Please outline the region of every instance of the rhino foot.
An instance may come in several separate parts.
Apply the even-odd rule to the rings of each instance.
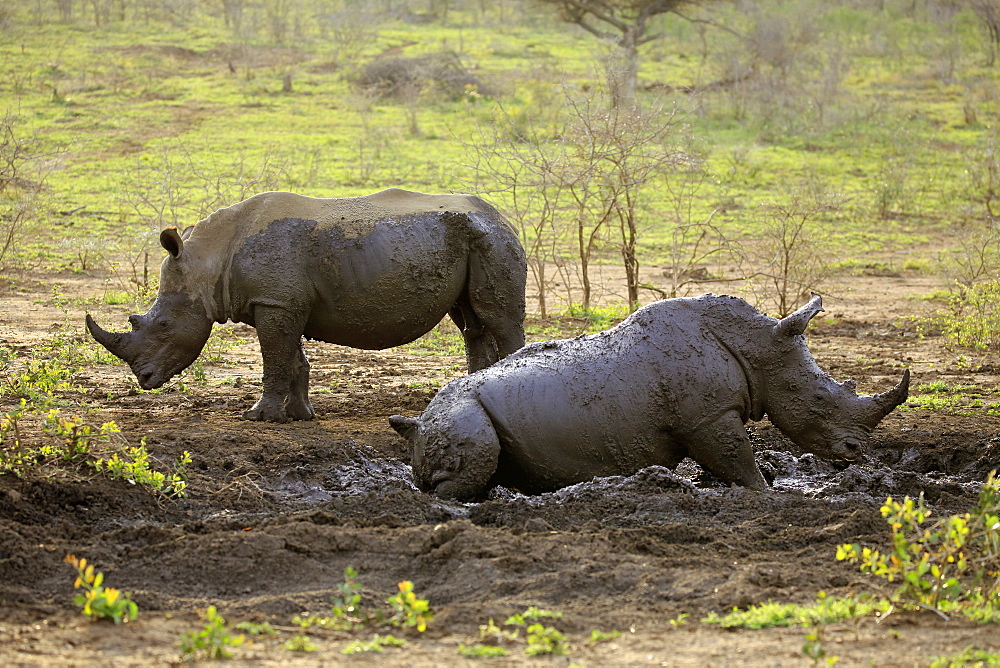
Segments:
[[[262,397],[253,407],[244,413],[244,420],[283,423],[287,422],[291,419],[287,412],[282,402],[269,401]]]

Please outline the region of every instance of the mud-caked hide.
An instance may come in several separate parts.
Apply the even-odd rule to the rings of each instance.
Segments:
[[[489,368],[453,381],[443,388],[418,418],[391,416],[390,425],[410,442],[415,480],[422,489],[455,499],[477,499],[496,484],[531,493],[547,491],[600,476],[627,475],[652,464],[673,467],[688,455],[725,482],[764,490],[768,485],[755,462],[745,423],[768,416],[778,429],[803,448],[827,459],[856,460],[880,420],[908,397],[909,371],[895,388],[881,395],[858,395],[853,381],[838,383],[818,367],[807,348],[803,334],[810,319],[823,309],[819,296],[781,321],[764,315],[739,298],[704,294],[700,297],[663,300],[641,308],[615,328],[594,335],[530,345]]]
[[[470,372],[481,369],[523,346],[526,268],[524,253],[511,226],[492,206],[472,195],[430,195],[393,189],[355,198],[320,199],[282,192],[265,193],[218,211],[182,233],[170,228],[159,239],[168,254],[162,264],[158,297],[147,314],[130,316],[131,332],[106,332],[88,314],[86,324],[95,339],[130,365],[143,389],[157,388],[196,360],[215,322],[241,322],[256,327],[264,363],[262,397],[244,417],[270,421],[312,418],[314,413],[308,398],[309,365],[301,345],[302,337],[365,349],[382,349],[409,343],[433,328],[448,313],[464,335]]]

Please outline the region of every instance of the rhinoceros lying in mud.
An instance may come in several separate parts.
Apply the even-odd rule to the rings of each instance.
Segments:
[[[431,195],[391,189],[370,195],[351,198],[317,199],[285,192],[267,192],[218,211],[180,235],[174,227],[161,232],[160,241],[169,254],[162,263],[158,296],[147,314],[130,316],[131,333],[108,333],[87,314],[87,327],[96,340],[129,364],[143,389],[157,388],[192,363],[199,356],[215,322],[239,321],[256,327],[263,358],[263,394],[245,418],[278,422],[315,416],[308,397],[309,366],[302,348],[302,336],[357,348],[382,349],[407,343],[426,333],[448,313],[464,335],[470,372],[482,369],[524,345],[526,258],[512,228],[494,208],[477,197],[466,195]]]
[[[422,490],[461,500],[479,498],[493,485],[505,485],[529,493],[549,491],[598,476],[627,475],[649,465],[675,466],[687,455],[724,481],[760,490],[768,486],[755,462],[745,423],[765,416],[798,446],[825,458],[854,460],[878,422],[908,397],[909,371],[894,389],[876,396],[856,395],[854,381],[838,383],[816,366],[802,335],[810,319],[822,309],[820,296],[781,321],[761,314],[743,300],[727,296],[704,295],[696,298],[665,299],[640,309],[613,329],[586,337],[532,344],[493,366],[445,385],[418,419],[394,415],[388,421],[410,443],[415,481]]]

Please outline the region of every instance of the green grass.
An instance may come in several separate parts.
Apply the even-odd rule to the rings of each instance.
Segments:
[[[264,23],[250,38],[233,35],[216,12],[199,5],[187,20],[132,19],[94,27],[91,12],[59,24],[55,4],[43,1],[15,8],[0,47],[0,90],[22,136],[37,136],[59,153],[46,164],[45,214],[23,245],[23,265],[80,271],[118,269],[104,298],[109,304],[126,301],[131,290],[127,258],[149,249],[153,282],[162,250],[142,234],[166,224],[190,225],[212,210],[263,189],[289,189],[317,196],[353,196],[392,186],[431,191],[490,190],[463,145],[489,124],[499,102],[518,123],[544,125],[557,133],[562,83],[574,96],[595,88],[602,76],[594,39],[542,12],[521,13],[506,3],[491,7],[455,2],[446,19],[413,26],[381,15],[357,23],[363,39],[350,44],[300,16],[301,32],[279,44]],[[786,35],[805,34],[811,38],[785,45],[794,58],[788,66],[761,60],[759,77],[745,85],[708,88],[694,95],[658,90],[641,93],[645,105],[657,98],[679,108],[684,128],[677,141],[698,147],[709,176],[699,188],[684,189],[682,173],[667,174],[646,189],[640,211],[639,261],[647,267],[667,262],[675,224],[704,220],[718,208],[714,222],[741,244],[756,242],[763,222],[757,208],[817,187],[835,196],[837,206],[824,210],[814,223],[830,240],[845,271],[864,271],[892,253],[949,239],[954,222],[969,219],[976,207],[968,182],[976,151],[994,134],[988,121],[1000,110],[992,71],[984,67],[986,44],[975,18],[966,10],[947,22],[902,3],[885,3],[884,11],[801,0],[767,4],[754,20],[784,22]],[[388,50],[404,58],[442,51],[456,52],[476,76],[499,92],[496,98],[468,96],[455,100],[425,95],[414,109],[398,100],[372,98],[350,84],[358,67]],[[676,17],[660,17],[655,27],[668,37],[643,48],[640,77],[643,84],[706,85],[726,78],[733,53],[746,64],[749,51],[725,31],[708,29],[702,38],[695,26]],[[735,6],[719,5],[715,20],[751,32],[753,22]],[[453,335],[415,345],[415,349],[457,350]],[[913,271],[934,271],[932,261],[918,258],[902,268]],[[615,247],[609,244],[596,261],[617,263]],[[681,191],[685,209],[677,210],[666,183]],[[494,191],[488,198],[509,208],[509,195]],[[283,76],[291,75],[292,92],[282,92]],[[58,214],[85,206],[71,217]]]
[[[863,617],[878,612],[884,613],[889,607],[889,603],[873,603],[852,598],[840,597],[828,597],[821,591],[815,603],[810,605],[784,604],[770,601],[757,605],[752,605],[743,610],[735,608],[730,612],[722,615],[712,612],[700,621],[704,623],[715,625],[725,628],[735,628],[760,629],[774,627],[812,625],[824,624]]]

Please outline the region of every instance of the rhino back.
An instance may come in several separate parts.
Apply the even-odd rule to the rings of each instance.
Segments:
[[[432,328],[457,300],[464,288],[467,274],[469,239],[463,229],[456,229],[457,219],[433,213],[377,221],[366,235],[354,238],[339,227],[324,227],[312,220],[280,219],[243,241],[234,254],[227,290],[229,318],[253,324],[253,309],[258,305],[278,306],[303,317],[305,337],[366,349],[380,349],[410,342]]]
[[[613,330],[577,339],[533,345],[462,381],[475,393],[493,421],[504,445],[499,477],[508,476],[514,485],[525,479],[537,481],[540,489],[557,487],[601,475],[629,474],[653,463],[671,467],[688,454],[687,434],[704,421],[731,410],[749,412],[748,386],[739,364],[707,329],[698,304],[647,305]]]

